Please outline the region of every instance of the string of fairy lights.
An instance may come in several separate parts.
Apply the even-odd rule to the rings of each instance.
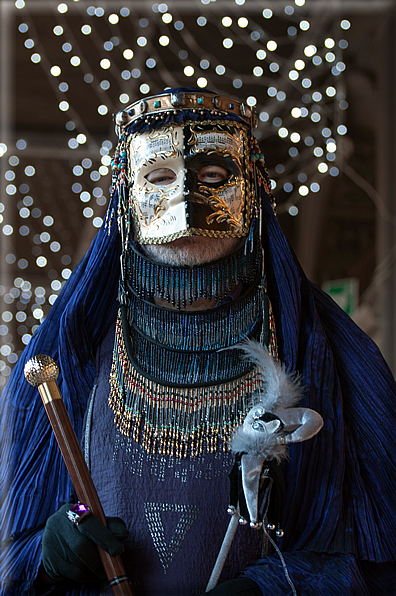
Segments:
[[[345,123],[348,105],[343,83],[346,66],[343,58],[350,21],[343,19],[332,22],[331,31],[317,27],[310,17],[309,5],[313,0],[295,0],[276,13],[268,6],[253,11],[244,0],[229,0],[226,14],[216,9],[216,0],[202,0],[195,14],[191,8],[185,16],[179,4],[154,3],[145,9],[111,4],[111,10],[99,3],[94,6],[82,0],[67,0],[50,9],[47,30],[38,34],[35,14],[29,11],[29,2],[16,0],[16,43],[25,46],[25,62],[32,69],[44,69],[53,99],[65,120],[67,158],[63,161],[70,169],[70,196],[80,205],[81,225],[90,225],[93,232],[101,226],[108,197],[105,192],[115,138],[105,138],[99,144],[86,127],[80,113],[81,107],[72,94],[76,70],[81,72],[80,82],[94,90],[97,101],[94,107],[98,116],[109,120],[111,115],[141,96],[153,94],[163,88],[183,85],[211,88],[236,97],[257,108],[259,123],[256,134],[259,141],[269,139],[281,147],[282,159],[274,168],[272,183],[281,209],[293,217],[297,215],[299,201],[309,194],[320,192],[322,176],[339,176],[341,138],[348,133]],[[34,189],[41,157],[30,154],[27,162],[28,139],[18,138],[8,146],[0,140],[0,157],[7,162],[4,177],[4,201],[0,203],[0,225],[8,248],[5,260],[10,272],[8,285],[3,279],[0,288],[1,312],[0,387],[4,385],[22,350],[45,317],[71,273],[73,255],[66,253],[62,240],[56,233],[56,216],[47,206],[45,211]],[[18,256],[12,247],[17,245],[19,236],[31,242],[31,255]],[[216,26],[216,39],[222,50],[216,52],[216,44],[208,44],[208,29]],[[234,51],[246,55],[243,70],[236,71]],[[53,61],[48,39],[62,51],[62,60]],[[80,19],[79,29],[72,27],[68,16],[72,13]],[[176,76],[169,64],[169,56],[179,64],[180,73]],[[97,55],[87,49],[88,39],[96,47]],[[17,204],[16,220],[12,214]],[[52,265],[56,256],[57,269]]]

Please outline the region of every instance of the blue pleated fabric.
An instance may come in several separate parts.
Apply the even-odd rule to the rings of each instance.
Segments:
[[[269,201],[263,195],[264,243],[268,289],[275,316],[281,358],[289,369],[300,372],[307,391],[301,404],[320,412],[324,420],[324,428],[311,441],[291,446],[286,475],[285,536],[281,545],[291,574],[300,588],[299,594],[376,594],[375,585],[384,587],[390,576],[378,562],[394,561],[396,536],[394,428],[395,424],[395,382],[376,346],[333,301],[306,279],[273,214]],[[99,231],[89,251],[68,280],[46,319],[35,334],[15,368],[1,399],[1,512],[0,593],[6,595],[33,594],[33,582],[40,561],[41,537],[46,519],[67,500],[72,489],[37,391],[24,380],[23,367],[32,355],[47,353],[60,365],[59,386],[77,435],[81,435],[82,420],[95,373],[94,356],[116,314],[120,248],[116,217],[117,192],[110,207],[108,220]],[[278,557],[273,555],[247,572],[259,584],[263,594],[291,594]],[[84,588],[69,593],[82,596],[92,592]]]
[[[73,490],[37,390],[24,379],[24,367],[29,358],[38,354],[49,354],[60,366],[58,384],[76,433],[80,437],[86,404],[95,374],[94,361],[96,350],[116,316],[117,308],[116,300],[120,268],[119,262],[121,247],[116,221],[117,197],[116,192],[108,212],[108,223],[101,228],[87,253],[68,280],[46,319],[34,335],[17,364],[2,395],[0,409],[2,428],[1,445],[1,504],[0,595],[33,593],[32,584],[37,572],[41,555],[41,537],[46,519],[66,501]]]
[[[286,475],[287,483],[284,548],[308,550],[319,552],[353,553],[362,559],[372,561],[390,561],[396,553],[395,464],[394,445],[395,399],[395,382],[377,347],[329,297],[306,279],[276,220],[268,203],[264,201],[266,223],[264,239],[269,293],[274,308],[282,360],[291,370],[300,372],[306,390],[302,405],[320,412],[324,420],[324,428],[312,440],[291,446]]]
[[[285,553],[284,557],[290,579],[294,586],[298,595],[311,596],[370,596],[370,592],[358,563],[353,555],[330,555],[301,551],[297,553]],[[276,564],[271,557],[266,557],[256,567],[249,569],[249,575],[259,586],[264,596],[292,596],[293,592],[291,586],[288,582],[279,560]],[[382,594],[393,595],[393,586],[389,583],[381,584],[390,589]]]

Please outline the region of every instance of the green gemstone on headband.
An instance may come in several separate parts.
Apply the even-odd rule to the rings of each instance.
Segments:
[[[161,107],[161,102],[159,101],[155,101],[154,104],[154,108],[158,108]]]

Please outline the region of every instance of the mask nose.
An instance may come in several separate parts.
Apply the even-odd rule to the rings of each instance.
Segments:
[[[197,190],[197,184],[198,182],[197,177],[194,171],[187,169],[186,172],[184,186],[184,196],[188,198],[188,197],[192,197]]]

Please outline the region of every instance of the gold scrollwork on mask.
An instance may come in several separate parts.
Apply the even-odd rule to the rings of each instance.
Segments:
[[[214,212],[207,216],[206,219],[208,226],[214,222],[219,223],[226,223],[233,226],[237,229],[242,229],[242,223],[233,214],[228,204],[219,194],[228,188],[235,188],[236,183],[242,184],[241,180],[237,179],[221,186],[219,189],[209,188],[205,186],[199,186],[199,195],[197,192],[194,196],[201,200],[197,201],[210,205]]]

